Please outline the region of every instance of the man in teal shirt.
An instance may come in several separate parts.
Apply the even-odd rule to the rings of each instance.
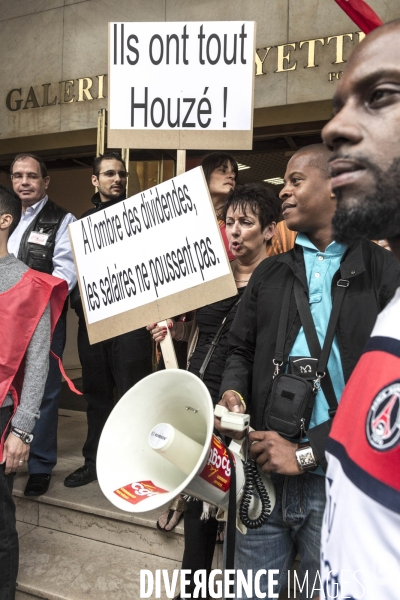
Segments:
[[[269,387],[273,376],[275,351],[282,304],[288,282],[296,280],[307,294],[311,312],[321,346],[324,341],[334,299],[343,279],[348,282],[328,362],[328,369],[338,403],[345,383],[350,376],[370,334],[377,315],[389,302],[400,282],[400,269],[392,255],[375,244],[366,240],[345,246],[333,241],[332,220],[336,207],[336,199],[331,191],[328,165],[331,153],[322,144],[305,147],[291,157],[285,175],[285,185],[281,192],[283,214],[288,228],[298,232],[294,249],[262,262],[253,273],[240,304],[228,338],[231,348],[221,387],[222,405],[235,412],[244,412],[241,396],[247,405],[254,431],[250,435],[250,453],[265,472],[270,473],[276,486],[277,501],[267,523],[258,530],[248,530],[246,535],[236,534],[235,568],[255,573],[276,568],[278,584],[269,590],[267,573],[258,578],[259,587],[250,598],[260,597],[259,592],[271,597],[282,590],[288,582],[288,573],[298,552],[301,557],[299,579],[304,585],[299,597],[303,599],[317,597],[321,588],[319,574],[320,533],[325,502],[325,479],[322,475],[326,464],[324,450],[331,423],[328,403],[322,390],[317,393],[310,425],[303,440],[286,438],[273,431],[265,431],[263,415]],[[287,368],[290,356],[311,357],[292,290],[286,327],[283,368]]]
[[[341,261],[348,246],[332,241],[323,252],[317,249],[305,233],[299,233],[296,238],[296,244],[302,247],[309,293],[309,305],[321,347],[323,346],[332,308],[332,298],[331,294],[332,282],[335,273],[339,270]],[[328,362],[328,368],[337,400],[340,399],[345,384],[337,336],[335,334]],[[317,394],[313,413],[311,418],[310,429],[329,419],[329,406],[321,387]],[[310,354],[303,327],[301,327],[289,356],[310,356]]]

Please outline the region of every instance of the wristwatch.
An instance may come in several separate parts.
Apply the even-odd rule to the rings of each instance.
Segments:
[[[20,440],[26,444],[30,444],[32,441],[34,436],[19,429],[14,427],[11,428],[11,433],[15,436],[19,438]]]
[[[298,448],[295,452],[297,461],[299,467],[302,471],[306,471],[315,469],[318,465],[316,460],[312,449],[309,443],[305,442],[306,443],[299,444]]]

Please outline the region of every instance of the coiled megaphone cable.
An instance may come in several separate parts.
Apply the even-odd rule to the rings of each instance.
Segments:
[[[239,516],[243,524],[249,529],[257,529],[266,523],[271,512],[271,504],[269,495],[258,471],[257,466],[254,460],[248,458],[248,431],[247,429],[245,444],[245,459],[243,466],[245,476],[245,480],[242,497],[239,509]],[[255,490],[257,491],[261,504],[261,513],[255,518],[249,517],[249,510],[252,498]]]
[[[243,524],[249,529],[257,529],[266,523],[271,512],[271,504],[269,496],[257,468],[256,462],[252,459],[248,459],[243,465],[245,480],[242,499],[240,505],[239,512],[239,516]],[[259,516],[253,519],[249,515],[250,504],[254,493],[254,488],[258,493],[258,495],[261,502],[261,511]]]

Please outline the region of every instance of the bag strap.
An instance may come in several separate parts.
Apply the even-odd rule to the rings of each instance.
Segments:
[[[234,563],[236,535],[236,492],[237,494],[236,485],[236,468],[232,452],[227,448],[231,472],[229,494],[228,515],[226,529],[226,556],[225,569],[234,569],[235,565]]]
[[[300,282],[296,279],[294,286],[295,297],[297,306],[309,349],[312,355],[319,358],[316,374],[317,378],[320,382],[329,406],[329,414],[332,419],[337,409],[338,405],[336,396],[328,370],[327,365],[345,293],[349,284],[348,280],[339,279],[337,283],[338,289],[335,296],[322,350],[319,341],[309,304],[308,298],[303,287]]]
[[[277,340],[276,344],[275,355],[273,362],[277,370],[279,370],[279,367],[283,365],[284,357],[284,348],[286,336],[286,332],[289,315],[290,301],[294,280],[291,276],[287,282],[283,298],[281,311],[279,320],[278,329]]]
[[[205,372],[213,354],[217,346],[222,335],[225,324],[227,319],[230,314],[238,305],[240,303],[241,297],[240,297],[230,309],[224,318],[214,338],[211,343],[210,347],[204,360],[200,368],[199,373],[199,379],[203,380]]]

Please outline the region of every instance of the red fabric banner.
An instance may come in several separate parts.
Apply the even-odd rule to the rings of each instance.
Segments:
[[[365,34],[384,24],[378,16],[364,0],[334,0],[339,6]]]

